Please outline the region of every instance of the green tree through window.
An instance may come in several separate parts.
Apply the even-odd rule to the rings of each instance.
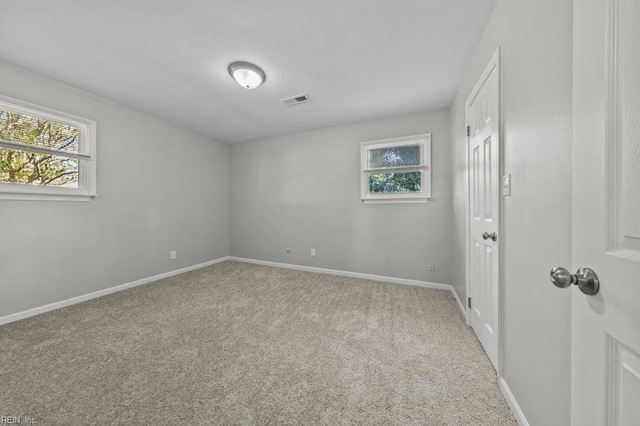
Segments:
[[[369,175],[369,192],[374,193],[390,193],[413,192],[420,192],[422,177],[420,171],[412,171],[414,172],[394,173],[384,173]]]
[[[0,182],[20,184],[77,187],[78,181],[78,159],[64,156],[65,153],[78,153],[79,133],[78,128],[66,124],[30,116],[5,110],[0,110],[0,141],[15,144],[17,149],[12,149],[4,147],[0,149]],[[20,145],[31,146],[53,150],[62,154],[58,155],[20,150]]]

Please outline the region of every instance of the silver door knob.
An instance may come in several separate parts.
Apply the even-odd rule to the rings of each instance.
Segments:
[[[490,239],[495,242],[496,240],[497,242],[497,235],[495,232],[489,233],[488,232],[484,232],[482,235],[483,239],[486,240]]]
[[[584,294],[591,295],[597,294],[599,290],[599,280],[595,272],[589,268],[579,268],[575,275],[571,274],[566,268],[560,267],[556,267],[551,270],[550,277],[552,283],[559,288],[565,288],[569,287],[573,284],[577,285]]]

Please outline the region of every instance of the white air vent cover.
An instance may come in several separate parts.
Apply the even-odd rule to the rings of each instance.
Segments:
[[[282,103],[288,106],[294,106],[310,102],[313,100],[311,98],[308,94],[305,93],[297,95],[288,98],[282,99],[281,100]]]

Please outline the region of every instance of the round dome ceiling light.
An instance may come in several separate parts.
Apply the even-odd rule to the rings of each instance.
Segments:
[[[236,80],[239,85],[247,89],[254,89],[261,85],[266,79],[266,75],[261,68],[253,64],[246,62],[234,62],[229,65],[228,70],[229,74]]]

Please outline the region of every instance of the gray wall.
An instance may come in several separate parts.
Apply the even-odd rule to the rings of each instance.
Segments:
[[[228,146],[148,115],[87,93],[6,62],[0,61],[0,94],[97,120],[97,199],[85,202],[0,201],[0,316],[6,315],[225,256],[228,248]],[[178,250],[178,259],[169,261],[169,250]]]
[[[235,144],[230,147],[230,255],[248,258],[449,284],[450,264],[451,191],[449,165],[449,109],[394,117]],[[426,204],[363,204],[360,200],[360,141],[432,132],[433,176],[433,200]],[[436,262],[435,272],[427,272],[428,261]],[[317,257],[310,257],[311,247],[317,248]],[[292,248],[292,253],[285,254],[286,247]]]
[[[462,299],[465,295],[465,114],[464,107],[466,99],[497,46],[502,46],[502,79],[504,132],[503,147],[505,173],[512,174],[512,195],[504,199],[502,247],[504,292],[503,341],[505,357],[502,361],[504,376],[531,425],[568,425],[570,413],[570,292],[557,290],[549,283],[548,273],[553,266],[570,265],[571,251],[572,49],[572,2],[568,0],[542,0],[533,2],[498,0],[485,32],[464,72],[459,91],[451,108],[452,141],[451,150],[454,208],[452,285]]]

